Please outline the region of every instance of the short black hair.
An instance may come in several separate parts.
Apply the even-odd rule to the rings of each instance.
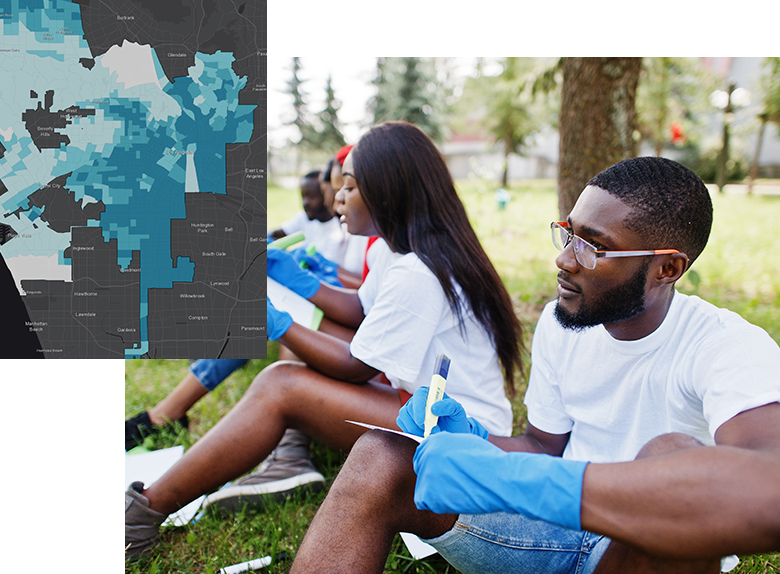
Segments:
[[[334,164],[336,160],[335,156],[330,158],[324,169],[322,171],[322,175],[325,182],[330,182],[332,169]]]
[[[713,218],[713,209],[709,192],[701,179],[691,170],[677,162],[662,157],[636,157],[618,162],[589,180],[588,185],[596,186],[617,197],[632,209],[626,226],[639,234],[643,239],[645,249],[676,249],[688,256],[690,266],[703,250],[709,237]]]
[[[317,179],[318,181],[320,174],[320,170],[315,170],[306,174],[302,179]]]

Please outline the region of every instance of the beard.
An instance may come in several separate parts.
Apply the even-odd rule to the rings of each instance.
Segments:
[[[562,308],[559,301],[555,308],[555,317],[562,327],[576,331],[580,331],[596,325],[614,323],[628,319],[642,312],[645,308],[645,290],[647,271],[649,269],[650,259],[640,269],[624,283],[607,291],[590,303],[583,303],[576,312],[571,313]]]

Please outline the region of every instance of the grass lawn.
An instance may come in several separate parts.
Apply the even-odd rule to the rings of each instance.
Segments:
[[[780,236],[766,231],[766,222],[780,220],[780,196],[713,195],[715,218],[712,236],[706,250],[678,286],[681,291],[700,296],[719,306],[727,307],[767,330],[776,341],[780,341]],[[518,182],[509,189],[512,198],[504,210],[498,210],[492,196],[495,189],[480,182],[462,181],[458,187],[476,231],[510,291],[518,314],[526,327],[528,349],[533,328],[544,303],[556,297],[555,249],[550,242],[549,222],[557,218],[557,202],[553,181]],[[283,551],[293,557],[310,521],[324,497],[324,492],[274,505],[261,512],[227,519],[208,515],[192,526],[163,530],[161,544],[152,557],[126,566],[127,573],[216,573],[224,566]],[[222,417],[241,396],[256,373],[278,356],[278,344],[268,343],[268,359],[254,359],[190,410],[190,431],[168,432],[151,446],[159,448],[181,444],[188,448]],[[126,362],[126,416],[150,407],[167,394],[186,374],[187,361],[139,360]],[[456,572],[438,556],[419,561],[413,560],[397,537],[384,571],[389,573]],[[299,191],[270,187],[268,191],[268,228],[274,228],[301,208]],[[744,557],[733,574],[766,574],[780,572],[780,554]],[[313,461],[330,485],[345,457],[315,442],[313,446]],[[526,380],[518,380],[518,396],[513,402],[517,431],[525,427],[525,409],[522,403]],[[263,570],[263,572],[288,572],[290,561]]]

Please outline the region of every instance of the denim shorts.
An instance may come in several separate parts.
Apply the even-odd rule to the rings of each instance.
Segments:
[[[206,390],[211,391],[215,388],[234,371],[245,364],[248,360],[241,360],[219,359],[214,360],[202,359],[198,359],[188,368],[198,381]]]
[[[571,530],[542,521],[531,519],[519,514],[494,513],[481,515],[460,515],[454,527],[442,536],[424,541],[434,547],[447,561],[464,574],[476,573],[485,574],[523,574],[592,574],[609,543],[609,538],[586,531]]]

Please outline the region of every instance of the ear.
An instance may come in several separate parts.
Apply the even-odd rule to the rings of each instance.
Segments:
[[[663,284],[673,284],[682,276],[687,269],[688,265],[688,258],[685,254],[679,253],[656,256],[661,258],[660,264],[656,268],[656,281]]]

